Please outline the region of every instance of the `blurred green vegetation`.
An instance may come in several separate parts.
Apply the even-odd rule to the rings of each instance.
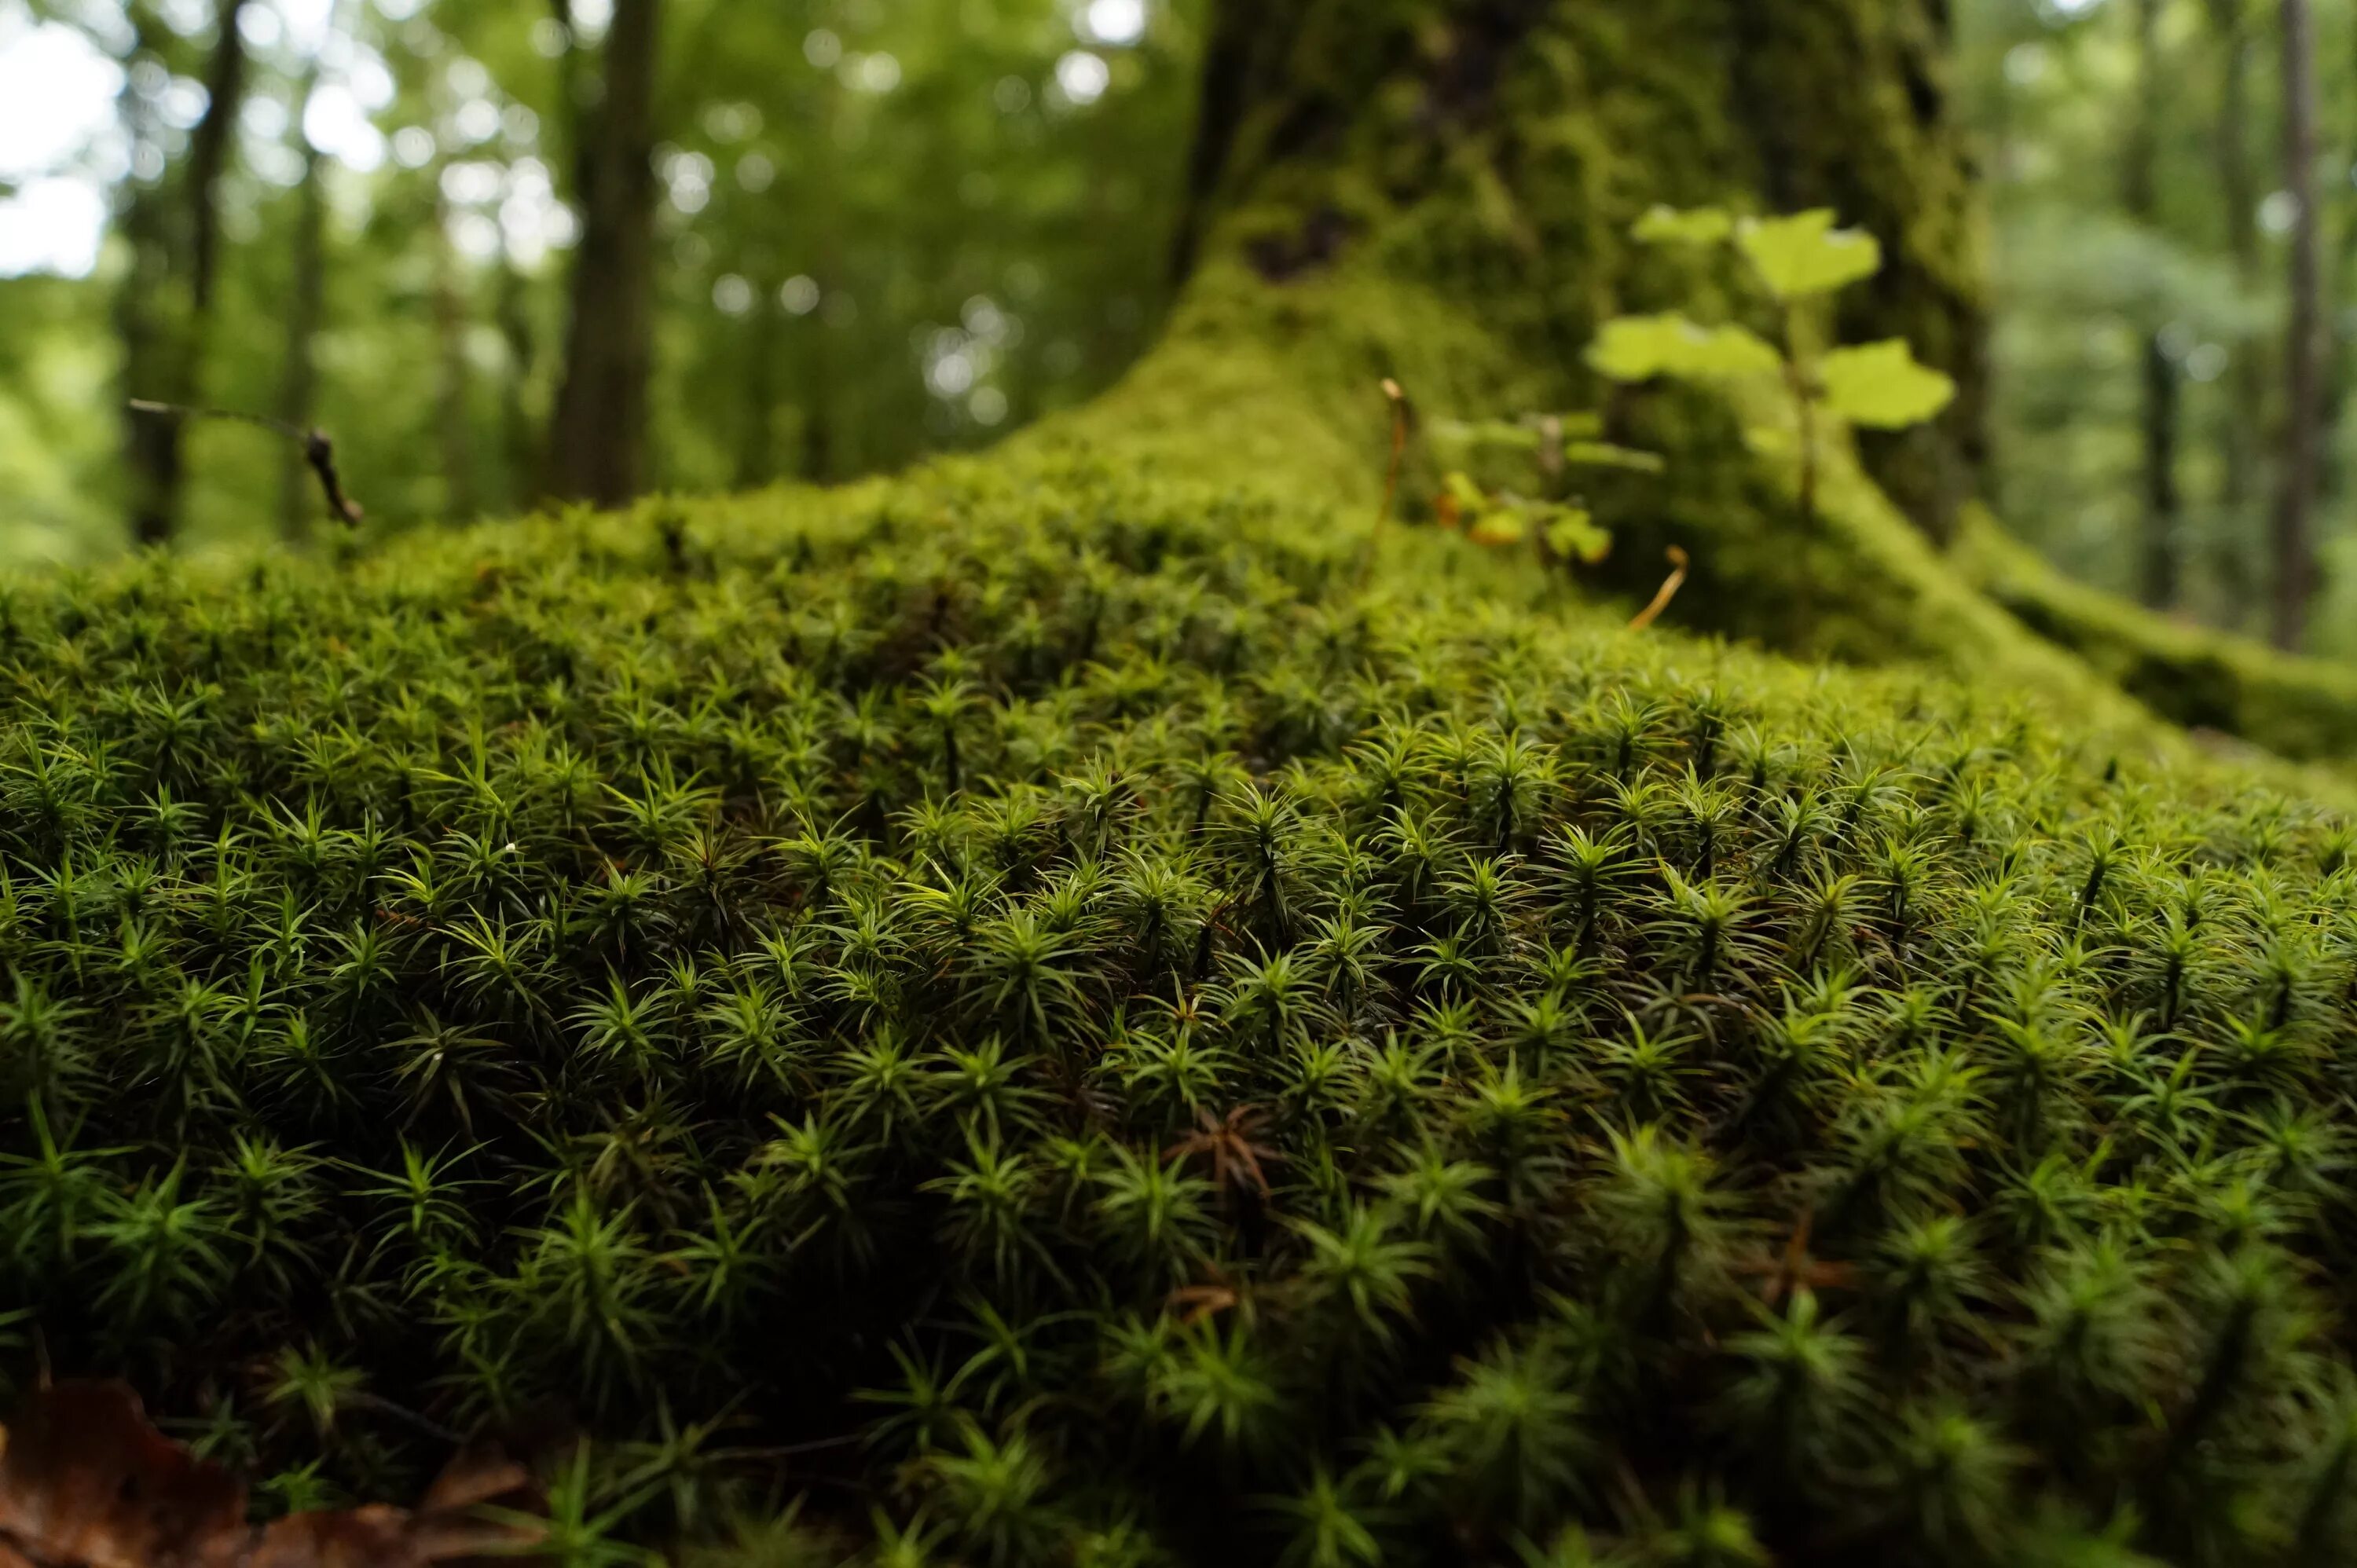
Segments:
[[[975,446],[1107,386],[1154,336],[1167,303],[1197,95],[1204,8],[1189,0],[795,0],[760,6],[676,0],[662,10],[656,124],[660,189],[651,485],[696,493],[888,470],[927,452]],[[1978,139],[1990,216],[1993,493],[2007,524],[2078,579],[2214,627],[2266,630],[2269,518],[2281,474],[2288,230],[2277,0],[1956,0],[1956,53],[1943,79]],[[323,145],[328,220],[315,417],[338,438],[352,489],[383,524],[511,513],[539,499],[564,339],[574,188],[566,92],[595,94],[559,18],[593,48],[611,0],[514,6],[473,0],[249,0],[242,27],[253,62],[220,199],[226,259],[199,382],[205,404],[265,413],[279,404],[290,349],[305,145]],[[117,412],[129,246],[113,234],[88,275],[0,277],[0,562],[91,559],[124,547],[126,488]],[[124,66],[116,113],[59,166],[127,204],[181,177],[220,8],[202,0],[0,0],[0,59],[43,28],[69,30]],[[2357,654],[2357,428],[2348,326],[2357,274],[2357,5],[2314,0],[2327,285],[2326,456],[2316,526],[2325,575],[2309,650]],[[277,529],[287,445],[244,425],[192,428],[183,547],[247,541]],[[156,166],[135,170],[133,130],[155,122]],[[2166,585],[2152,582],[2156,529],[2169,541]],[[0,226],[40,221],[24,202],[0,206]],[[10,167],[0,146],[0,181],[59,172]],[[304,112],[314,70],[331,103]]]
[[[1170,231],[1195,105],[1194,23],[1167,0],[1078,9],[1061,0],[793,0],[759,6],[684,0],[663,10],[655,164],[661,179],[652,484],[697,491],[888,469],[928,451],[973,446],[1105,386],[1150,338],[1168,295]],[[253,1],[242,27],[254,65],[221,197],[226,260],[198,400],[210,406],[267,413],[276,405],[288,351],[307,78],[313,65],[369,114],[383,157],[330,159],[317,422],[336,436],[350,487],[378,522],[511,512],[533,502],[563,349],[567,230],[562,37],[548,9],[464,0],[382,0],[338,5],[326,48],[304,31],[324,5]],[[0,560],[89,559],[124,545],[113,317],[128,259],[118,236],[88,277],[0,277]],[[274,532],[287,444],[244,425],[193,425],[184,545],[198,549]],[[164,30],[155,69],[129,72],[122,113],[195,89],[214,44],[212,5],[154,6]],[[21,47],[36,25],[72,28],[105,50],[119,41],[124,5],[0,3],[0,49]],[[75,167],[139,184],[112,128],[72,159]],[[368,135],[316,109],[310,124],[337,149]],[[175,179],[188,143],[168,105],[161,145]],[[576,19],[592,43],[600,9],[584,2]]]
[[[2166,360],[2172,395],[2179,587],[2165,607],[2219,627],[2264,630],[2268,522],[2278,477],[2288,242],[2294,209],[2286,187],[2278,5],[2265,0],[1962,0],[1956,81],[1979,138],[1992,223],[1995,478],[2006,522],[2080,579],[2136,596],[2149,474],[2142,356],[2149,339]],[[2357,541],[2348,527],[2357,437],[2348,327],[2357,296],[2357,6],[2324,0],[2313,5],[2322,131],[2319,166],[2330,333],[2323,407],[2328,452],[2316,521],[2327,572],[2309,647],[2339,657],[2357,653]],[[2151,200],[2140,204],[2133,187],[2140,138],[2148,138]]]

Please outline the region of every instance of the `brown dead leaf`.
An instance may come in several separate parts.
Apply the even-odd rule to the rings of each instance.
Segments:
[[[39,1390],[13,1425],[0,1429],[0,1568],[436,1568],[485,1556],[527,1553],[539,1538],[531,1530],[479,1520],[472,1510],[496,1500],[512,1507],[532,1502],[532,1477],[523,1467],[486,1444],[461,1451],[414,1512],[384,1505],[292,1515],[256,1529],[245,1522],[246,1488],[241,1480],[168,1439],[148,1421],[135,1391],[117,1382],[65,1381]]]
[[[147,1422],[135,1393],[119,1383],[59,1382],[36,1394],[25,1413],[0,1442],[0,1540],[36,1564],[74,1564],[88,1568],[165,1568],[170,1564],[199,1562],[208,1544],[245,1527],[245,1487],[224,1471],[192,1456]]]

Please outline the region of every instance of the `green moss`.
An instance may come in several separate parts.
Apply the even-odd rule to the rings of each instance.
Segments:
[[[1593,498],[1623,542],[1594,585],[1638,604],[1652,596],[1673,544],[1695,563],[1674,620],[1794,653],[1862,663],[1913,661],[2066,692],[2082,708],[2114,710],[2120,689],[2160,714],[2307,761],[2357,756],[2357,715],[2349,678],[2234,639],[2201,637],[2071,585],[1971,518],[1986,385],[1979,331],[1985,242],[1963,145],[1946,115],[1939,6],[1874,0],[1805,0],[1773,5],[1690,0],[1631,6],[1564,3],[1498,9],[1419,0],[1382,9],[1291,0],[1253,28],[1263,48],[1208,252],[1216,261],[1191,289],[1173,338],[1088,434],[1133,441],[1137,413],[1178,431],[1221,428],[1265,472],[1317,472],[1323,491],[1372,510],[1383,468],[1385,416],[1372,382],[1395,375],[1428,414],[1479,418],[1526,409],[1606,406],[1617,437],[1665,454],[1666,479],[1598,480]],[[1725,409],[1696,394],[1599,386],[1579,360],[1601,319],[1674,306],[1743,311],[1743,290],[1701,263],[1630,242],[1637,217],[1659,201],[1776,210],[1824,203],[1881,237],[1890,264],[1845,302],[1841,329],[1853,339],[1901,336],[1958,380],[1964,395],[1934,430],[1867,440],[1838,469],[1817,528],[1803,528],[1788,464],[1751,457],[1740,432],[1774,411]],[[1428,465],[1411,464],[1409,511],[1437,487]],[[1250,257],[1292,257],[1279,284],[1256,276]]]
[[[701,1539],[748,1514],[738,1560],[1031,1563],[2040,1562],[2140,1551],[2188,1564],[2339,1561],[2349,1555],[2357,833],[2299,774],[2208,757],[1953,574],[1850,463],[1835,464],[1819,530],[1803,539],[1777,472],[1729,457],[1727,412],[1673,400],[1615,410],[1674,456],[1674,483],[1618,508],[1630,585],[1671,539],[1701,558],[1684,614],[1760,639],[1795,638],[1802,582],[1836,583],[1805,623],[1859,666],[1803,664],[1674,630],[1646,633],[1428,527],[1375,524],[1385,436],[1374,377],[1397,372],[1436,410],[1490,413],[1577,389],[1565,327],[1601,304],[1586,262],[1533,293],[1516,211],[1617,247],[1618,218],[1490,177],[1530,162],[1617,200],[1687,196],[1612,154],[1710,85],[1652,52],[1715,10],[1565,5],[1523,59],[1599,77],[1521,152],[1394,149],[1488,217],[1349,189],[1363,242],[1276,287],[1248,259],[1286,201],[1238,207],[1165,345],[1104,403],[993,455],[823,494],[797,490],[413,537],[324,563],[145,563],[0,595],[0,1372],[122,1373],[224,1454],[399,1496],[458,1431],[565,1403],[593,1444],[587,1484],[636,1541]]]
[[[1362,574],[1363,483],[1311,402],[1204,419],[1198,446],[1157,414],[1171,381],[1244,398],[1258,374],[1204,329],[1079,426],[900,479],[405,539],[340,566],[146,564],[14,589],[0,614],[0,1317],[61,1373],[121,1373],[227,1453],[399,1497],[456,1432],[565,1401],[630,1536],[667,1541],[800,1492],[800,1524],[749,1536],[746,1557],[832,1562],[884,1534],[967,1563],[1302,1561],[1357,1541],[1386,1562],[1501,1562],[1573,1530],[1644,1561],[1705,1527],[1798,1563],[1942,1553],[1994,1563],[2089,1543],[2123,1495],[2143,1498],[2142,1544],[2171,1561],[2231,1563],[2348,1538],[2332,1457],[2350,1352],[2339,1333],[2357,898],[2349,828],[2266,773],[2205,761],[2132,712],[2001,679],[1805,668],[1557,600],[1459,540],[1398,528]]]
[[[2222,733],[2295,759],[2342,763],[2357,756],[2357,671],[2341,663],[2287,656],[2249,641],[2172,621],[2066,579],[2035,553],[2004,535],[1985,515],[1973,521],[1954,559],[1964,578],[2042,636],[2117,683],[2171,724]]]

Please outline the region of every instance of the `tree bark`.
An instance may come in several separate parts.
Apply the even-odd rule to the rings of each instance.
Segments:
[[[530,308],[530,281],[511,259],[501,260],[497,310],[498,326],[505,349],[505,362],[500,386],[502,439],[502,503],[511,510],[522,510],[542,467],[539,437],[526,399],[536,362],[536,336]]]
[[[739,489],[754,489],[770,483],[777,478],[774,433],[777,409],[776,361],[780,349],[779,285],[775,266],[764,255],[748,269],[755,288],[750,319],[745,326],[744,406],[735,465],[736,483]]]
[[[316,340],[325,316],[325,159],[300,129],[304,113],[317,87],[318,72],[315,63],[297,99],[297,134],[303,143],[303,173],[296,194],[296,210],[291,267],[285,354],[276,413],[283,424],[307,431],[314,424],[317,381]],[[292,544],[307,541],[319,510],[314,476],[301,451],[290,442],[281,460],[281,535]]]
[[[129,392],[132,397],[184,405],[197,401],[220,264],[219,187],[229,162],[246,77],[245,45],[238,24],[247,0],[224,0],[216,9],[216,39],[205,73],[208,104],[191,134],[178,223],[171,217],[169,183],[150,190],[132,189],[122,227],[135,258],[118,311]],[[167,543],[178,530],[185,482],[182,420],[130,414],[125,456],[131,481],[131,527],[134,540],[144,547]],[[144,6],[134,6],[135,54],[151,49],[155,25]],[[185,304],[171,285],[185,280]]]
[[[444,481],[444,513],[451,521],[471,521],[479,507],[474,484],[474,450],[467,353],[468,309],[458,269],[458,259],[449,226],[451,215],[437,183],[433,212],[434,266],[431,289],[436,350],[436,409],[440,466]]]
[[[2335,671],[2173,623],[2065,580],[2003,533],[1973,499],[1984,456],[1986,239],[1974,165],[1945,93],[1947,0],[1656,0],[1643,5],[1545,0],[1213,0],[1209,90],[1226,109],[1200,125],[1187,231],[1193,266],[1161,345],[1096,406],[1056,423],[1061,436],[1172,474],[1212,461],[1214,481],[1259,483],[1293,508],[1317,498],[1341,510],[1318,526],[1360,527],[1382,507],[1390,416],[1377,380],[1403,384],[1424,422],[1599,407],[1613,438],[1662,455],[1663,474],[1584,476],[1584,497],[1616,539],[1608,560],[1582,572],[1582,588],[1643,603],[1660,588],[1670,547],[1691,565],[1666,620],[1800,654],[1867,663],[1909,660],[2059,693],[2121,685],[2156,712],[2306,757],[2357,752],[2357,694]],[[1960,381],[1961,398],[1917,449],[1827,441],[1815,529],[1802,528],[1797,463],[1747,446],[1752,394],[1609,386],[1585,371],[1584,355],[1602,321],[1625,313],[1697,308],[1772,331],[1768,313],[1686,258],[1634,242],[1631,230],[1656,204],[1773,211],[1826,205],[1883,242],[1885,271],[1845,297],[1837,329],[1850,342],[1898,336]],[[1431,525],[1440,467],[1421,441],[1408,452],[1396,528]]]
[[[2253,50],[2248,0],[2208,0],[2212,28],[2219,48],[2218,115],[2213,130],[2213,150],[2227,244],[2243,296],[2256,297],[2263,287],[2263,263],[2257,212],[2259,197],[2248,138]],[[2212,561],[2230,625],[2236,624],[2255,591],[2251,536],[2257,529],[2250,510],[2259,492],[2261,420],[2268,400],[2268,379],[2262,348],[2255,339],[2235,345],[2229,374],[2233,405],[2222,429],[2219,500],[2227,525],[2213,547]]]
[[[219,187],[228,165],[232,137],[242,106],[247,67],[245,47],[239,25],[247,0],[225,0],[217,8],[217,38],[206,77],[207,108],[190,134],[188,175],[191,218],[189,261],[193,313],[192,330],[200,344],[217,288],[220,248]]]
[[[2316,178],[2318,97],[2312,14],[2307,0],[2282,0],[2281,17],[2285,111],[2283,144],[2286,188],[2297,204],[2288,265],[2289,311],[2282,467],[2272,535],[2274,575],[2274,640],[2284,650],[2304,647],[2316,580],[2312,515],[2319,461],[2322,334],[2320,198]]]
[[[2181,509],[2177,473],[2180,390],[2177,368],[2167,350],[2161,321],[2145,322],[2142,349],[2143,513],[2138,579],[2140,597],[2150,607],[2165,611],[2175,605],[2180,590],[2179,536]],[[2126,213],[2148,231],[2159,228],[2158,145],[2165,112],[2159,25],[2164,0],[2136,0],[2135,27],[2138,100],[2125,161],[2124,196]]]
[[[115,301],[115,327],[122,344],[127,518],[133,540],[142,545],[161,544],[175,532],[183,478],[179,422],[127,410],[129,400],[179,401],[185,381],[178,358],[185,342],[178,325],[186,306],[174,296],[178,286],[169,185],[162,169],[161,128],[145,101],[126,85],[121,103],[134,149],[135,173],[123,188],[116,228],[130,255],[130,264]],[[163,26],[147,5],[135,4],[126,9],[135,38],[132,59],[156,55]],[[140,154],[153,151],[158,171],[152,179],[143,178],[135,168]]]
[[[1960,383],[1957,404],[1920,435],[1865,444],[1865,460],[1928,538],[1948,540],[1975,494],[1986,453],[1985,242],[1972,166],[1946,91],[1945,0],[1667,0],[1635,7],[1568,0],[1410,0],[1372,9],[1343,0],[1226,0],[1211,16],[1210,91],[1217,107],[1200,126],[1186,231],[1200,276],[1240,260],[1269,287],[1291,292],[1329,274],[1382,281],[1457,311],[1502,351],[1420,371],[1404,355],[1387,366],[1427,409],[1450,390],[1432,380],[1491,380],[1491,407],[1451,410],[1472,416],[1579,406],[1609,394],[1579,368],[1598,324],[1612,314],[1689,305],[1675,259],[1633,242],[1629,231],[1648,206],[1727,202],[1753,212],[1826,206],[1880,238],[1889,262],[1880,276],[1843,301],[1841,330],[1852,341],[1900,336]],[[1838,529],[1802,548],[1769,536],[1755,499],[1714,545],[1668,520],[1734,515],[1699,497],[1734,480],[1723,445],[1651,392],[1611,398],[1622,433],[1671,448],[1673,501],[1656,485],[1603,571],[1620,586],[1648,596],[1659,584],[1663,548],[1674,542],[1696,559],[1678,612],[1787,647],[1863,650],[1884,636],[1852,624],[1858,606],[1804,615],[1802,572],[1823,579],[1837,570]]]
[[[564,371],[551,435],[549,489],[554,495],[609,507],[622,505],[641,492],[647,480],[648,386],[651,371],[656,181],[652,162],[660,0],[618,0],[602,53],[602,90],[595,105],[576,105],[576,193],[582,231],[573,264]]]

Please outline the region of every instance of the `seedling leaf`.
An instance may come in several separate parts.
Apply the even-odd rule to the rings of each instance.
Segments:
[[[1705,328],[1677,314],[1621,317],[1607,322],[1587,354],[1590,366],[1611,380],[1638,382],[1662,376],[1701,381],[1726,381],[1781,374],[1783,361],[1774,348],[1757,335],[1739,326]]]
[[[1903,338],[1876,343],[1826,353],[1820,367],[1828,408],[1855,424],[1878,429],[1901,429],[1933,418],[1950,405],[1957,394],[1956,383],[1948,375],[1920,364]]]
[[[1880,243],[1865,231],[1835,228],[1835,216],[1831,209],[1818,209],[1785,218],[1745,220],[1737,230],[1737,242],[1766,286],[1779,300],[1787,302],[1828,294],[1875,274],[1881,267]]]
[[[1548,547],[1555,554],[1592,564],[1602,561],[1610,552],[1613,539],[1609,532],[1597,526],[1591,513],[1585,509],[1568,506],[1553,509],[1544,534]]]
[[[1658,475],[1665,470],[1664,460],[1657,454],[1599,442],[1581,441],[1569,444],[1565,450],[1565,462],[1574,466],[1617,468]]]
[[[1732,215],[1723,209],[1713,208],[1682,210],[1660,204],[1652,209],[1635,227],[1634,237],[1642,242],[1705,247],[1724,242],[1734,232],[1735,223]]]

